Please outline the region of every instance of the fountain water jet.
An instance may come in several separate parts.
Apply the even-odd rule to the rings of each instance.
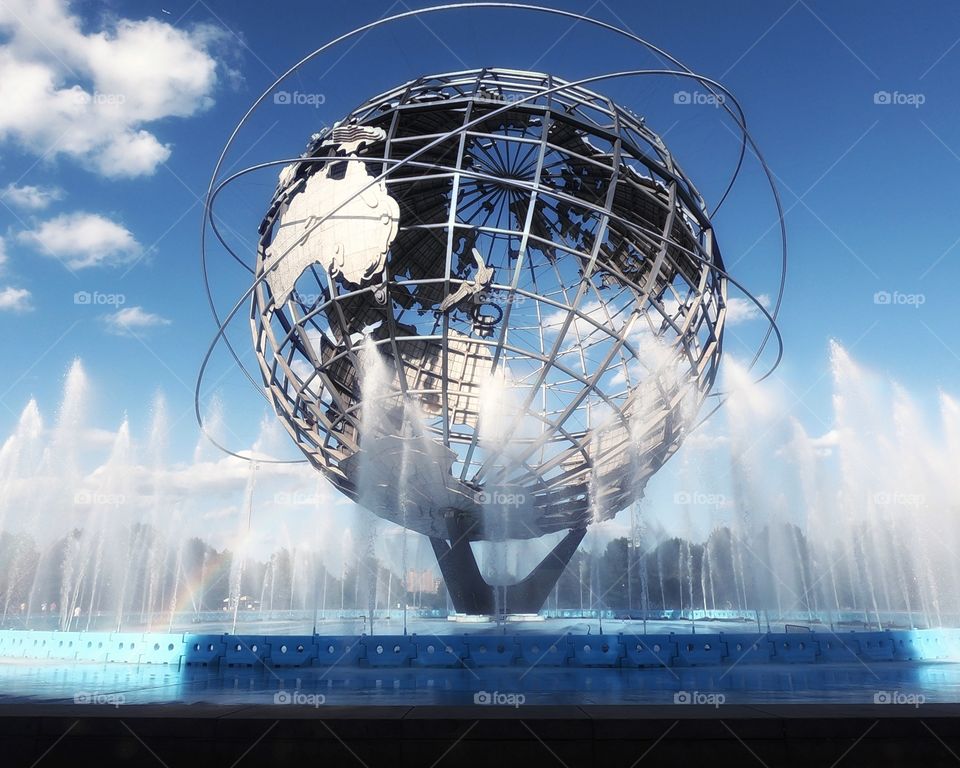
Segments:
[[[773,620],[801,620],[913,626],[955,625],[960,614],[960,569],[952,554],[960,544],[960,484],[954,468],[960,460],[960,407],[950,395],[939,393],[937,413],[927,413],[907,392],[858,366],[838,344],[831,348],[834,415],[814,437],[784,408],[773,388],[753,386],[731,364],[727,382],[737,392],[730,403],[728,465],[720,476],[731,488],[715,487],[720,501],[676,503],[674,513],[664,518],[658,504],[647,503],[635,522],[627,561],[639,580],[628,582],[629,609],[683,608],[684,612],[767,610]],[[92,387],[80,362],[74,362],[65,378],[63,398],[55,423],[48,426],[36,401],[27,402],[0,452],[0,619],[9,627],[93,629],[172,628],[202,618],[214,593],[211,589],[227,560],[190,542],[184,531],[200,501],[185,497],[177,486],[191,469],[167,459],[168,416],[162,396],[156,397],[142,443],[126,420],[111,435],[86,423]],[[282,615],[325,609],[327,589],[341,589],[340,613],[346,612],[345,581],[369,620],[396,600],[398,577],[423,564],[422,546],[415,557],[403,538],[379,536],[358,517],[344,517],[344,536],[332,539],[318,528],[306,538],[256,513],[268,493],[253,495],[266,473],[229,458],[214,466],[198,443],[193,465],[236,478],[238,503],[226,506],[237,521],[226,606],[230,609],[205,620],[239,624],[250,607],[240,598],[261,595],[260,610]],[[421,453],[416,437],[425,430],[425,419],[414,402],[402,409],[403,436],[397,454],[402,520],[416,516]],[[504,424],[513,420],[510,380],[504,375],[487,386],[477,451],[495,445]],[[597,562],[606,554],[606,524],[596,528],[583,554],[584,607],[607,608],[605,577]],[[491,581],[521,578],[521,545],[495,555],[479,544],[480,561]],[[676,462],[680,488],[694,492],[707,441],[690,443]],[[369,361],[368,388],[394,375],[388,362],[367,343],[359,350]],[[281,550],[270,566],[255,564],[251,554],[267,525]],[[397,417],[391,399],[369,396],[368,422]],[[252,457],[267,456],[270,438],[266,426],[252,448]],[[595,476],[589,490],[592,506],[607,492]],[[325,481],[305,473],[319,498]],[[376,482],[375,464],[361,473]],[[604,415],[598,406],[590,417],[600,424]]]

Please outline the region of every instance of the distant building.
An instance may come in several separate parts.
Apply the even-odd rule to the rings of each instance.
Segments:
[[[425,569],[421,571],[411,569],[406,573],[405,586],[407,591],[413,593],[418,593],[434,594],[438,593],[441,581],[439,577],[430,569]]]

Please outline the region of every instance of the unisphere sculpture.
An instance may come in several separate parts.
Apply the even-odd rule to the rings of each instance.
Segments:
[[[763,379],[779,364],[783,344],[775,324],[783,294],[787,254],[783,211],[774,181],[731,92],[630,31],[573,11],[486,0],[408,10],[369,22],[322,45],[281,75],[252,105],[225,144],[209,184],[201,240],[201,259],[208,298],[218,329],[201,366],[195,390],[195,412],[202,428],[201,388],[210,357],[222,340],[245,375],[268,400],[307,459],[346,495],[380,516],[429,537],[455,608],[469,614],[538,611],[592,523],[608,519],[642,495],[648,480],[678,448],[713,386],[719,365],[730,284],[740,290],[769,323],[748,368],[754,368],[773,335],[780,349]],[[219,178],[239,131],[278,86],[314,59],[375,29],[426,16],[493,13],[562,18],[628,41],[656,57],[655,66],[565,81],[548,74],[488,68],[417,78],[367,101],[316,135],[299,159],[261,163]],[[711,210],[645,120],[593,90],[597,83],[644,76],[703,87],[741,137],[740,153],[726,188]],[[766,175],[776,207],[781,242],[779,290],[769,310],[725,270],[711,221],[741,172],[748,148]],[[214,215],[214,203],[225,187],[247,174],[282,165],[281,177],[261,226],[255,264],[249,264],[225,242]],[[522,579],[490,585],[482,575],[471,543],[535,539],[557,537],[552,551]],[[208,227],[225,251],[254,276],[245,293],[222,318],[210,286],[207,261]],[[263,389],[225,332],[247,306]]]
[[[503,605],[515,612],[537,611],[590,523],[611,517],[641,495],[648,478],[676,451],[715,378],[721,347],[727,289],[718,245],[703,201],[659,137],[634,114],[598,94],[546,74],[488,69],[416,79],[371,99],[314,139],[300,161],[285,168],[262,226],[251,319],[262,376],[277,412],[302,451],[340,490],[380,516],[431,537],[457,610],[488,613]],[[481,580],[470,546],[472,540],[525,539],[569,531],[547,559],[519,584],[493,589]]]

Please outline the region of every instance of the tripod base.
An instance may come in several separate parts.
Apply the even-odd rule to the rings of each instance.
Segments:
[[[458,530],[455,523],[450,520],[450,539],[429,537],[455,609],[458,613],[490,615],[510,613],[521,614],[534,614],[540,610],[586,533],[586,528],[572,529],[534,569],[529,575],[519,582],[508,585],[491,585],[483,579],[466,532]]]

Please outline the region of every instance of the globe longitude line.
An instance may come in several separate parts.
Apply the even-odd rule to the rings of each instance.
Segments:
[[[229,180],[228,179],[228,181],[229,181]]]
[[[208,303],[219,329],[210,346],[215,347],[219,340],[223,326],[215,305],[209,283],[206,261],[206,224],[209,219],[220,242],[238,263],[244,264],[226,245],[216,230],[212,217],[212,191],[221,167],[228,152],[242,127],[252,114],[276,87],[304,64],[345,40],[374,28],[400,19],[449,10],[461,10],[466,7],[479,8],[525,10],[575,19],[628,38],[682,68],[683,74],[696,77],[713,93],[715,85],[729,95],[728,91],[721,85],[699,77],[672,55],[634,34],[608,23],[569,11],[532,5],[491,2],[480,2],[460,5],[445,5],[413,10],[380,19],[357,28],[336,38],[307,55],[281,75],[252,105],[237,124],[220,154],[210,181],[201,232],[201,262]],[[780,288],[773,315],[777,316],[782,298],[786,259],[785,235],[779,196],[768,170],[746,129],[739,104],[732,99],[741,116],[738,124],[744,133],[740,158],[718,208],[732,187],[741,167],[747,140],[751,144],[760,160],[772,188],[780,213],[783,254]],[[254,385],[253,380],[228,340],[224,335],[224,341],[235,362]],[[222,446],[204,430],[204,434],[217,446],[229,454],[244,458]],[[768,330],[751,365],[755,364],[770,335]],[[197,393],[195,407],[198,424],[203,428]],[[205,358],[198,375],[197,391],[206,365]],[[723,101],[722,108],[736,119],[727,103]]]
[[[319,362],[315,357],[312,343],[308,336],[303,345],[303,351],[310,359],[313,364],[313,373],[308,380],[312,380],[313,376],[320,378],[322,384],[331,394],[331,398],[335,400],[341,410],[346,407],[346,403],[342,401],[340,393],[332,387],[327,376]],[[296,332],[298,337],[301,336],[302,323],[295,322],[289,327],[285,316],[281,313],[274,313],[280,323],[285,329],[287,334],[279,345],[271,334],[275,349],[283,349],[288,343],[294,343],[293,333]],[[288,381],[297,381],[291,368],[284,364],[284,374]],[[297,403],[302,398],[304,389],[308,386],[308,382],[304,382],[303,386],[297,388]],[[284,361],[279,356],[275,356],[278,365]],[[262,294],[263,286],[259,290]],[[274,400],[276,406],[276,398]]]
[[[599,324],[594,323],[599,330],[609,331]],[[362,158],[366,161],[375,161],[379,160],[379,158]],[[336,299],[339,300],[346,298],[346,295],[341,294]],[[323,307],[318,307],[317,312],[323,309]],[[361,293],[366,289],[361,289]],[[353,295],[352,293],[348,295]],[[353,292],[356,293],[358,292]]]
[[[397,325],[398,318],[392,310],[384,313],[387,319],[393,360],[402,397],[408,397],[405,364],[401,355],[397,341],[398,330]],[[384,156],[390,157],[393,150],[393,145],[399,119],[399,112],[394,112],[391,118],[391,123],[385,139]],[[384,276],[385,282],[389,287],[391,276],[391,265],[388,260],[384,267]],[[390,168],[385,159],[381,169],[381,174],[387,174]],[[395,300],[388,288],[386,302],[389,304]],[[416,223],[421,223],[418,217]]]
[[[444,276],[444,296],[450,296],[450,277],[452,269],[454,230],[458,212],[461,177],[460,172],[463,160],[467,130],[463,130],[458,137],[458,149],[452,184],[447,221],[447,233]],[[444,313],[442,319],[441,364],[441,408],[444,446],[450,447],[449,422],[449,328],[450,317],[448,313]],[[471,99],[463,113],[463,126],[469,125],[474,103]],[[483,70],[478,74],[474,89],[474,95],[479,87],[479,79],[482,75]],[[480,417],[478,413],[478,429]]]
[[[612,175],[607,191],[604,210],[601,216],[589,261],[583,272],[583,276],[570,310],[566,314],[563,327],[558,333],[550,354],[551,363],[555,362],[557,354],[578,310],[581,299],[586,293],[586,284],[590,281],[609,221],[606,211],[611,210],[620,173],[620,158],[621,146],[618,129],[618,137],[614,144],[614,155],[611,162]],[[528,219],[525,226],[525,237],[529,236],[529,229],[540,186],[542,173],[543,154],[549,134],[550,125],[545,120],[542,127],[543,141],[542,150],[534,183],[535,189],[531,194],[531,202],[528,211]],[[590,392],[589,386],[581,392],[580,396],[569,404],[558,421],[553,423],[555,427],[564,422]],[[543,386],[549,371],[545,368],[531,391],[533,392]],[[478,470],[475,476],[477,482],[482,481],[485,471],[491,462],[485,461]],[[521,412],[526,411],[532,402],[533,395],[528,397],[520,408]],[[506,333],[508,325],[506,317],[501,335],[501,343]],[[514,432],[512,428],[503,442],[508,443]],[[523,458],[531,454],[529,447]],[[582,364],[586,368],[580,348]],[[512,306],[508,305],[508,313]],[[541,441],[546,442],[542,436]]]
[[[532,183],[526,183],[531,168],[532,145],[520,143],[512,130],[507,130],[501,142],[473,142],[490,159],[487,146],[499,154],[499,144],[502,143],[507,156],[508,178],[499,178],[492,192],[481,186],[484,176],[495,178],[500,172],[496,167],[487,168],[488,174],[478,174],[475,167],[463,168],[469,128],[482,120],[489,120],[492,114],[501,114],[508,108],[515,108],[515,102],[471,120],[472,103],[464,112],[466,120],[456,129],[441,137],[448,140],[459,133],[459,150],[452,170],[445,161],[439,170],[450,171],[452,175],[431,173],[434,178],[453,178],[446,229],[445,270],[440,281],[443,287],[441,295],[449,298],[454,287],[459,290],[467,284],[467,274],[460,267],[455,275],[453,270],[454,243],[461,243],[460,231],[466,225],[478,239],[492,266],[498,257],[509,265],[512,238],[519,237],[520,241],[509,285],[505,286],[508,298],[525,290],[525,284],[533,289],[525,292],[534,297],[533,312],[519,312],[518,318],[536,314],[540,364],[519,369],[527,371],[521,379],[527,387],[520,412],[526,412],[539,394],[544,407],[542,414],[536,414],[539,422],[547,427],[530,441],[521,443],[521,453],[510,460],[517,461],[524,475],[563,490],[576,476],[566,469],[558,475],[552,473],[572,453],[582,453],[589,466],[592,453],[595,463],[603,457],[605,450],[598,441],[592,418],[589,418],[591,403],[612,397],[614,403],[612,410],[619,418],[624,419],[623,397],[628,403],[638,399],[630,386],[629,359],[624,355],[631,345],[630,339],[641,315],[657,336],[669,327],[678,337],[671,345],[683,350],[689,364],[713,345],[711,337],[700,338],[701,328],[715,324],[718,331],[723,324],[722,302],[703,303],[703,297],[709,292],[712,294],[725,279],[725,271],[716,269],[719,253],[710,237],[705,249],[703,241],[696,241],[691,249],[685,247],[685,241],[674,242],[676,233],[673,230],[676,207],[678,206],[678,186],[680,185],[669,158],[667,163],[668,202],[665,205],[658,187],[654,187],[654,192],[644,192],[638,187],[637,194],[649,194],[650,198],[666,209],[665,223],[658,233],[650,230],[650,242],[657,243],[655,267],[661,267],[676,246],[676,253],[691,252],[690,263],[698,265],[699,284],[691,281],[684,269],[670,258],[671,268],[686,281],[684,297],[677,292],[678,284],[666,282],[661,297],[668,288],[677,302],[676,308],[669,309],[655,300],[651,293],[660,269],[653,268],[647,273],[646,287],[633,298],[634,309],[630,311],[630,296],[625,286],[615,296],[607,298],[614,303],[614,307],[602,300],[600,289],[609,287],[605,281],[602,287],[594,281],[602,273],[607,271],[607,264],[599,259],[606,234],[616,221],[618,237],[627,243],[631,233],[639,228],[622,210],[619,215],[612,209],[618,185],[626,171],[620,166],[623,141],[619,137],[615,139],[610,181],[606,188],[606,202],[603,207],[568,192],[573,188],[569,183],[562,190],[549,183],[543,171],[547,166],[547,149],[554,122],[550,108],[541,111],[539,150]],[[282,358],[286,364],[293,359],[295,338],[303,347],[311,348],[307,357],[315,370],[318,362],[329,368],[331,360],[315,356],[306,325],[310,317],[310,328],[322,332],[322,321],[336,320],[343,352],[331,347],[334,358],[343,357],[354,370],[359,370],[359,357],[351,336],[361,326],[374,319],[379,311],[370,314],[358,302],[369,303],[374,287],[344,290],[325,271],[324,276],[330,282],[330,299],[314,303],[302,316],[294,302],[287,310],[293,321],[286,326],[286,337],[281,344],[289,348]],[[407,362],[403,344],[398,344],[398,339],[435,340],[437,334],[424,334],[419,321],[412,317],[412,331],[398,328],[397,322],[423,298],[437,295],[433,290],[424,293],[413,286],[431,286],[431,281],[405,280],[390,276],[385,285],[388,306],[383,318],[389,328],[388,338],[376,340],[373,350],[384,344],[392,349],[402,401],[414,397],[430,387],[407,388],[407,370],[418,371]],[[502,322],[497,341],[471,338],[469,344],[477,345],[466,349],[494,346],[492,369],[509,365],[511,360],[535,359],[530,353],[534,346],[529,342],[521,320],[511,327],[510,320],[517,305],[510,299],[501,315]],[[562,274],[556,261],[539,245],[546,259],[540,260],[545,268],[543,272],[537,272],[533,251],[534,243],[548,243],[547,248],[558,248],[567,253],[579,253],[580,231],[589,234],[593,238],[586,267],[580,270],[581,280],[572,301],[568,292],[567,276]],[[450,446],[451,424],[449,380],[452,337],[453,313],[433,313],[440,322],[440,353],[443,361],[440,380],[442,398],[441,409],[431,423],[443,430],[443,443]],[[393,158],[362,158],[362,162],[380,162],[382,171],[362,188],[367,189],[380,181],[414,186],[418,177],[398,175],[398,169],[426,164],[418,163],[415,158],[440,143],[431,141],[395,163]],[[550,289],[549,280],[541,289],[540,280],[552,270],[557,280],[557,303],[565,308],[561,329],[551,344],[547,344],[547,324],[542,311],[548,305],[543,294]],[[262,283],[270,270],[275,270],[279,261],[289,255],[292,249],[318,228],[323,220],[330,218],[349,200],[328,211],[308,231],[279,255],[277,261],[266,269],[258,269],[254,285],[259,288],[255,295],[261,305],[267,300]],[[580,388],[570,387],[570,394],[557,393],[561,402],[556,407],[552,403],[547,408],[545,383],[551,371],[558,371],[572,383],[579,382]],[[563,219],[560,204],[554,201],[567,198],[581,217],[584,230],[578,222],[576,235],[568,243],[560,223]],[[466,455],[460,453],[463,478],[470,469],[474,449],[480,439],[482,412],[477,413]],[[500,463],[509,439],[485,452],[475,478],[482,479],[484,470]],[[565,422],[580,411],[580,407],[588,398],[588,422],[581,432],[574,434],[565,427]],[[569,442],[570,448],[547,460],[543,451],[549,438],[560,435]],[[308,391],[308,384],[298,384],[299,374],[284,365],[285,377],[297,392],[297,408]],[[574,354],[578,358],[582,376],[559,359],[568,356],[564,348],[570,338],[577,338]],[[416,239],[407,242],[410,253],[405,258],[428,258],[430,251],[420,244],[425,241]],[[706,372],[706,379],[697,379],[708,392],[715,374],[715,363],[709,367],[698,364],[693,370],[699,374]],[[627,388],[622,392],[606,382],[616,383],[610,372],[623,368]],[[504,226],[500,217],[514,211],[517,216],[526,207],[522,229],[512,219]],[[350,404],[340,409],[339,421],[358,411],[362,403]],[[322,389],[332,395],[340,384],[331,385],[331,378],[317,377]],[[646,310],[651,305],[664,319],[657,330]],[[303,403],[304,412],[315,411],[327,400]],[[265,322],[276,313],[272,304],[262,308]],[[496,211],[498,231],[488,231],[487,225]],[[586,304],[588,298],[597,297],[599,310],[596,313]],[[524,100],[536,100],[545,96],[543,90],[524,96]],[[507,344],[507,331],[519,334],[516,344]],[[393,286],[404,291],[403,299],[393,299]],[[532,466],[525,459],[540,451],[540,458]],[[550,158],[551,173],[554,165],[562,168],[563,159]],[[467,254],[469,239],[463,240],[463,252],[457,256],[461,259]],[[485,200],[496,200],[491,209],[484,213]],[[431,226],[417,227],[425,232],[424,237],[431,238]],[[615,324],[622,313],[630,312],[620,327]],[[271,385],[276,378],[278,368],[264,374],[269,375]],[[512,438],[518,422],[507,422]],[[399,112],[395,107],[392,118],[395,132]],[[530,125],[519,130],[520,138],[526,138]],[[347,320],[354,307],[360,310],[355,319]],[[628,73],[614,73],[596,78],[627,76]],[[224,327],[237,311],[236,306],[223,323]],[[430,190],[421,193],[421,198],[429,202]],[[277,317],[285,317],[282,307],[275,308]],[[328,158],[308,158],[308,162],[324,162]],[[556,87],[550,93],[569,87],[568,83]],[[408,205],[406,211],[419,210],[418,206]],[[563,263],[568,270],[573,263],[570,259]],[[393,144],[384,154],[389,156],[394,150]],[[395,399],[395,391],[382,399]],[[462,212],[464,221],[458,220],[458,212]],[[583,328],[592,328],[596,330],[583,333]],[[271,335],[275,350],[281,352]],[[542,216],[534,227],[535,216]],[[465,321],[461,317],[454,321],[458,324]],[[663,384],[654,379],[664,393]],[[644,362],[639,356],[634,356],[642,365]],[[721,313],[713,320],[713,312]],[[667,391],[676,391],[668,384]],[[399,336],[401,330],[409,336]],[[672,444],[666,450],[676,450]],[[596,369],[588,374],[590,366]],[[417,274],[411,270],[410,278]],[[506,470],[500,466],[501,475]],[[646,167],[652,170],[660,166]],[[603,392],[609,387],[609,395]]]
[[[555,363],[557,368],[585,386],[589,383],[583,374],[578,373],[574,370],[560,363]],[[510,345],[505,345],[505,349],[515,352],[519,355],[533,355],[529,351],[514,347]],[[374,398],[374,400],[389,400],[396,397],[396,393],[387,393]],[[350,406],[346,406],[346,412],[351,412],[358,411],[363,405],[359,403]],[[442,337],[436,334],[426,336],[416,337],[427,340],[437,340]],[[607,396],[601,394],[600,397],[613,409],[615,405]],[[386,344],[388,340],[382,340],[373,343],[376,345]],[[546,362],[546,358],[535,358],[542,362]],[[422,390],[426,394],[435,390]]]
[[[582,339],[580,335],[579,311],[575,304],[569,301],[566,284],[559,272],[556,260],[548,260],[557,278],[557,282],[564,297],[564,301],[567,305],[567,313],[575,313],[578,320],[572,324],[577,338],[577,349],[579,354],[580,364],[585,377],[587,373],[586,357]],[[533,393],[540,390],[547,391],[543,385],[546,379],[541,379],[539,383],[532,385],[530,389]],[[580,444],[580,449],[584,456],[585,460],[589,460],[589,455]],[[563,333],[557,333],[557,342],[562,341]],[[549,368],[541,368],[542,373],[549,374]],[[552,423],[554,430],[564,425]],[[528,399],[527,408],[532,401],[532,397]],[[541,436],[541,440],[547,433],[543,432]],[[600,240],[601,231],[596,236]],[[602,330],[610,331],[608,327]],[[551,222],[552,227],[556,225]]]
[[[662,240],[663,236],[661,231],[645,229],[639,224],[625,220],[615,214],[609,213],[611,217],[616,219],[619,224],[629,228],[636,233],[648,235],[658,240]],[[317,158],[305,158],[289,161],[272,161],[253,166],[231,177],[227,181],[232,180],[246,173],[269,166],[293,162],[307,163],[312,162],[324,162],[329,158],[323,157]],[[574,201],[586,207],[591,207],[597,212],[603,212],[602,208],[576,198],[564,195],[559,191],[551,190],[551,194],[569,201]],[[620,272],[615,272],[615,265],[610,264],[604,267],[623,281],[631,282],[629,277]],[[350,160],[366,162],[381,162],[386,158],[376,157],[357,157]],[[677,243],[673,243],[675,249],[680,250],[691,256],[695,256],[694,252]],[[525,188],[523,182],[518,180],[503,180],[502,183]],[[477,179],[493,179],[494,177],[472,173]],[[566,249],[562,244],[552,243],[557,247]],[[357,290],[365,292],[370,291],[368,287]],[[392,162],[399,164],[403,161],[393,159]],[[462,174],[471,174],[471,171],[461,171]],[[426,165],[412,162],[411,165]],[[531,235],[532,239],[537,239],[536,235]],[[340,295],[354,295],[352,293]]]
[[[597,327],[602,329],[602,330],[606,330],[608,329],[604,329],[600,326],[598,325]],[[587,382],[582,382],[585,383]],[[575,329],[576,331],[576,328]]]
[[[677,343],[682,343],[682,337],[679,337]],[[536,447],[533,447],[529,449],[532,453],[533,450],[536,450]],[[601,366],[601,371],[602,371],[604,366]]]
[[[534,174],[533,187],[531,192],[510,288],[511,293],[516,291],[529,242],[530,229],[535,212],[540,185],[540,181],[550,128],[552,121],[551,110],[549,103],[541,118],[541,133],[536,170]],[[491,369],[491,374],[495,373],[509,325],[510,317],[513,311],[514,302],[508,302],[502,320],[498,343],[495,349]],[[481,415],[478,419],[478,423],[461,472],[461,480],[465,479],[466,474],[472,463],[472,456],[479,442]],[[483,467],[496,457],[502,456],[502,450],[493,450],[494,456],[488,455],[484,457],[484,461],[474,475],[474,481],[479,482],[482,478]],[[502,444],[506,445],[514,431],[511,427]],[[510,142],[506,142],[508,149]]]

